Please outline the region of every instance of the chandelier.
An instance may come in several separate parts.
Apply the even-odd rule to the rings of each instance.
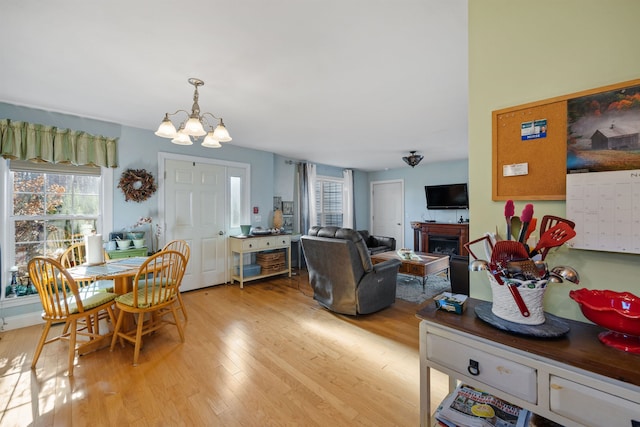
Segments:
[[[410,151],[410,155],[408,156],[402,157],[402,158],[405,162],[406,163],[412,167],[412,168],[419,164],[423,157],[422,155],[415,155],[416,151]]]
[[[196,140],[200,137],[204,136],[201,146],[212,148],[217,148],[221,147],[220,142],[228,142],[232,140],[221,118],[216,117],[212,114],[207,112],[201,114],[198,102],[198,87],[205,84],[202,80],[195,78],[189,78],[188,82],[195,87],[193,98],[193,103],[190,114],[187,110],[178,110],[173,113],[165,113],[164,118],[155,133],[155,135],[165,138],[171,138],[172,143],[180,145],[193,145],[192,137]],[[181,112],[186,113],[188,117],[185,121],[181,122],[177,131],[169,117],[177,114]],[[207,120],[206,115],[217,121],[217,125],[214,129],[211,123]],[[205,124],[210,130],[205,130]]]

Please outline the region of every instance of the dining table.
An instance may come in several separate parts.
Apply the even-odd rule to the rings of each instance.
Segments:
[[[121,295],[126,293],[132,291],[133,280],[139,268],[148,258],[144,256],[133,257],[111,260],[98,264],[89,264],[85,263],[66,269],[76,281],[114,280],[114,293]]]
[[[98,264],[89,264],[85,263],[67,269],[71,276],[77,281],[113,280],[114,284],[114,293],[121,295],[133,291],[133,280],[140,267],[148,258],[143,256],[134,257],[111,260]],[[82,350],[79,354],[85,354],[109,346],[113,332],[112,328],[116,326],[111,324],[111,328],[107,328],[108,332],[97,339],[92,344],[84,346]],[[126,331],[135,326],[133,319],[125,315],[123,327]]]

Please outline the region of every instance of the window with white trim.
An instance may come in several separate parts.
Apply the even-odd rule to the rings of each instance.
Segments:
[[[317,220],[317,224],[321,226],[335,226],[342,227],[343,223],[343,188],[344,180],[341,178],[337,178],[318,176],[316,180],[315,191]]]
[[[241,224],[250,224],[249,213],[249,206],[250,202],[249,191],[249,170],[248,165],[245,167],[235,167],[231,166],[227,167],[228,191],[228,203],[229,209],[228,213],[229,217],[228,222],[229,232],[235,234],[239,234]]]
[[[4,215],[7,220],[5,227],[8,231],[5,243],[8,253],[4,259],[9,261],[13,271],[17,266],[16,281],[10,288],[12,281],[3,281],[2,297],[25,296],[31,294],[36,290],[28,285],[27,264],[32,257],[41,255],[57,257],[73,242],[82,239],[84,235],[100,229],[102,214],[101,210],[102,186],[101,168],[83,166],[42,164],[20,161],[10,161],[7,190],[8,194]]]

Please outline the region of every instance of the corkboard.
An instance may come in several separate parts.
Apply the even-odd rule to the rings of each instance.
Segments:
[[[576,98],[639,85],[640,79],[636,79],[602,87],[500,110],[492,111],[493,134],[492,139],[492,197],[493,201],[506,200],[566,200],[567,146],[567,101]],[[537,120],[547,120],[547,137],[522,141],[521,135],[521,124]],[[505,176],[503,172],[504,166],[527,164],[527,175]]]
[[[501,110],[493,112],[493,200],[564,200],[566,192],[566,143],[567,121],[567,100],[560,100],[539,104],[533,104]],[[521,124],[544,119],[547,123],[546,137],[527,140],[521,140]],[[527,164],[527,175],[504,176],[503,169],[504,165],[520,165]]]

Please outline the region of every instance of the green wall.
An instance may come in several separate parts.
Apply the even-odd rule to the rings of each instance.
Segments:
[[[640,0],[487,0],[479,1],[469,0],[469,171],[471,202],[471,216],[470,231],[472,239],[503,226],[504,202],[491,202],[492,184],[491,178],[492,149],[491,111],[640,78],[640,60],[637,31],[640,14]],[[545,296],[545,310],[563,317],[584,320],[578,306],[568,295],[569,290],[581,287],[627,291],[640,295],[640,256],[606,252],[575,250],[564,247],[546,257],[550,265],[571,265],[580,272],[581,285],[551,284]],[[490,301],[491,293],[485,274],[472,272],[471,277],[471,296]],[[545,214],[565,216],[565,201],[533,201],[537,218]],[[526,201],[517,201],[516,212],[520,212]]]

